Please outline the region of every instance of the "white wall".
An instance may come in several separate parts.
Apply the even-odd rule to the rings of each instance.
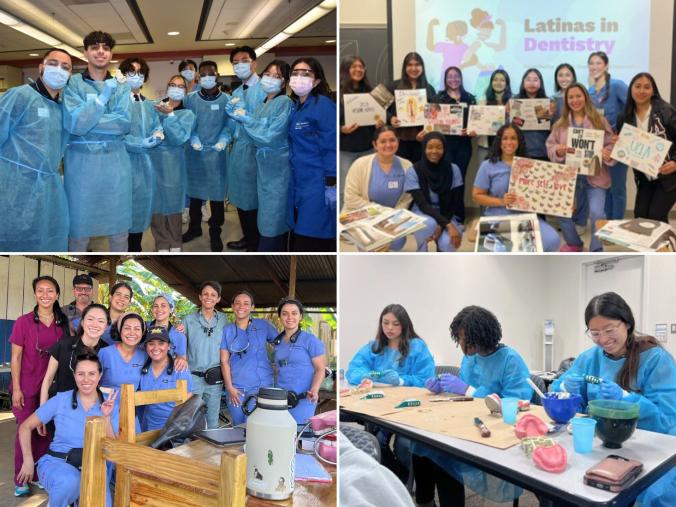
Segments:
[[[357,27],[367,25],[383,25],[387,23],[387,0],[370,0],[366,1],[360,0],[341,0],[339,3],[339,22],[342,27]]]
[[[502,326],[504,343],[518,349],[531,369],[542,369],[542,327],[544,319],[554,319],[556,326],[554,360],[556,366],[564,358],[577,355],[592,344],[584,336],[583,310],[587,302],[580,301],[583,263],[610,256],[549,256],[491,256],[463,255],[441,256],[395,255],[342,255],[339,260],[339,354],[341,368],[346,368],[349,361],[359,347],[375,336],[380,312],[388,303],[400,303],[407,309],[419,335],[425,339],[438,364],[459,364],[463,355],[451,340],[448,328],[454,315],[465,306],[473,304],[483,306],[495,313]],[[676,256],[663,255],[647,257],[645,271],[650,296],[644,332],[653,333],[656,323],[676,324]],[[670,335],[665,347],[676,357],[676,335]]]

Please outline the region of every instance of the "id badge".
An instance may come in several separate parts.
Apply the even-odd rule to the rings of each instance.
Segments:
[[[46,108],[38,108],[37,111],[38,117],[43,118],[49,118],[49,110]]]
[[[398,181],[394,180],[395,181],[388,181],[388,189],[398,189],[399,186]]]
[[[219,104],[212,104],[211,106],[211,110],[213,111],[215,110],[219,110],[220,108]]]

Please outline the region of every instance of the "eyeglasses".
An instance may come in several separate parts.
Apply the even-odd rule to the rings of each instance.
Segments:
[[[88,286],[82,287],[78,287],[76,286],[73,288],[74,292],[83,293],[91,293],[93,289],[93,288]]]
[[[248,59],[244,59],[237,61],[232,61],[233,65],[240,64],[251,64],[252,62],[252,60]]]
[[[314,74],[312,70],[306,69],[296,69],[291,72],[291,76],[308,77],[314,77]]]
[[[125,74],[129,77],[134,77],[138,76],[145,77],[143,73],[134,71],[130,71]]]
[[[617,336],[618,330],[623,323],[621,321],[616,324],[609,326],[605,329],[600,331],[592,330],[587,330],[585,334],[590,338],[595,341],[599,340],[603,336],[607,338],[611,338]]]
[[[64,70],[70,72],[72,71],[72,67],[71,64],[65,62],[61,62],[55,59],[46,59],[48,60],[44,60],[43,64],[49,66],[53,66],[60,67]]]
[[[265,72],[264,71],[263,76],[266,76],[277,79],[283,79],[283,77],[279,74],[275,74],[267,72]]]
[[[168,83],[168,88],[179,88],[185,90],[187,89],[185,85],[179,84],[170,83],[169,85]]]

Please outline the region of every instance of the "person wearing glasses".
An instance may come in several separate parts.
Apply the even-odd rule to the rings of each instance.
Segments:
[[[49,350],[50,358],[40,391],[40,405],[46,403],[48,399],[58,393],[74,389],[75,383],[73,376],[75,361],[78,355],[86,353],[98,354],[101,349],[109,345],[102,340],[102,335],[110,324],[110,318],[104,305],[93,303],[86,308],[80,321],[75,336],[64,338],[55,343]],[[44,431],[40,427],[38,431]]]
[[[34,475],[36,461],[30,459],[34,446],[31,440],[33,430],[38,429],[53,421],[55,430],[53,439],[46,454],[37,463],[37,470],[40,482],[48,494],[50,507],[66,507],[77,502],[80,495],[81,472],[75,462],[70,460],[74,457],[70,451],[79,449],[81,453],[84,446],[86,418],[93,416],[103,417],[106,437],[115,439],[119,426],[119,402],[117,402],[118,391],[112,390],[105,399],[99,387],[102,371],[102,367],[97,355],[90,352],[76,355],[73,362],[73,388],[59,394],[40,406],[19,428],[19,435],[24,461],[20,474],[21,481],[28,481]],[[112,505],[109,487],[111,467],[109,467],[106,483],[106,505]]]
[[[278,333],[268,321],[256,318],[252,318],[251,314],[254,307],[254,297],[248,290],[238,290],[233,296],[231,302],[235,321],[225,327],[220,347],[221,369],[224,381],[224,385],[227,395],[227,402],[234,426],[246,422],[246,417],[242,410],[242,403],[251,396],[255,396],[261,387],[269,387],[273,385],[273,371],[268,355],[267,344],[272,342]],[[252,410],[253,403],[246,407]]]
[[[192,377],[189,371],[177,369],[174,359],[169,353],[172,341],[165,327],[159,326],[150,326],[147,331],[145,349],[143,353],[147,358],[140,371],[139,391],[151,391],[167,389],[174,389],[178,380],[187,380],[188,397],[192,396]],[[142,431],[161,429],[165,424],[175,406],[175,402],[161,402],[145,406],[141,420],[141,427]]]
[[[0,251],[41,251],[64,252],[67,248],[69,220],[66,194],[59,170],[65,144],[64,139],[67,135],[63,129],[60,93],[69,79],[72,71],[71,56],[65,50],[53,48],[46,52],[39,66],[40,77],[33,83],[11,88],[0,97],[0,188],[12,190],[0,192],[0,211],[4,217],[0,224]]]
[[[156,172],[151,225],[151,231],[155,240],[155,247],[158,252],[180,252],[182,248],[182,214],[185,202],[187,176],[185,147],[195,123],[195,114],[184,106],[188,83],[182,75],[174,75],[169,79],[166,91],[167,96],[154,106],[160,115],[165,138],[157,147],[150,152]]]
[[[276,387],[286,389],[289,393],[290,399],[294,399],[289,411],[298,424],[305,424],[309,418],[314,415],[319,398],[319,389],[326,375],[326,359],[324,343],[311,333],[301,330],[300,324],[304,314],[304,308],[300,301],[288,298],[281,301],[276,309],[283,325],[283,331],[274,338],[274,363],[277,370],[277,376]]]
[[[133,167],[132,176],[132,224],[129,230],[128,245],[128,252],[142,252],[141,244],[144,231],[150,226],[152,211],[152,206],[154,183],[156,173],[150,154],[153,150],[164,138],[163,128],[153,103],[141,93],[141,88],[149,78],[150,70],[145,60],[137,56],[126,58],[121,63],[119,69],[125,76],[127,85],[131,88],[129,109],[130,117],[130,129],[123,139]]]
[[[49,276],[42,276],[34,279],[32,283],[36,304],[32,311],[18,318],[14,323],[10,337],[11,349],[10,371],[12,380],[10,390],[12,402],[12,411],[18,427],[24,421],[38,408],[40,399],[40,389],[49,361],[49,349],[68,334],[68,320],[61,310],[58,301],[60,289],[56,280]],[[17,431],[15,443],[15,496],[24,496],[31,493],[26,481],[22,482],[16,478],[24,463]],[[33,458],[36,462],[47,450],[50,441],[44,436],[33,433],[31,437],[33,444]],[[31,476],[28,481],[35,480]]]
[[[586,335],[594,342],[594,346],[580,354],[569,369],[552,384],[552,391],[565,391],[582,395],[583,401],[582,411],[590,400],[600,399],[623,400],[639,404],[638,428],[676,436],[676,363],[672,355],[660,345],[654,337],[640,333],[635,328],[635,321],[631,308],[621,296],[613,292],[607,292],[592,298],[585,309]],[[637,505],[644,507],[673,505],[676,497],[676,469],[673,469],[641,493],[637,499]],[[600,384],[586,383],[585,378],[588,374],[602,379]]]
[[[291,98],[294,103],[289,120],[289,159],[291,170],[291,177],[289,201],[289,224],[293,232],[293,251],[336,251],[336,105],[330,97],[331,91],[320,63],[313,57],[303,57],[293,61],[289,86],[292,90]]]
[[[87,274],[78,274],[73,279],[73,294],[75,299],[62,308],[62,312],[68,317],[70,330],[70,335],[75,334],[76,327],[73,322],[75,319],[80,320],[82,313],[92,302],[93,284],[93,280],[91,276]]]
[[[221,285],[215,281],[206,281],[201,284],[199,291],[199,298],[201,305],[199,311],[189,315],[184,319],[185,332],[188,342],[188,361],[192,375],[192,392],[203,399],[207,407],[207,423],[210,430],[218,427],[221,398],[223,390],[223,381],[220,362],[220,347],[224,328],[228,323],[225,314],[217,310],[216,306],[221,300]]]
[[[256,229],[258,252],[287,251],[288,225],[286,215],[289,181],[291,172],[289,163],[288,125],[293,101],[286,95],[286,87],[289,80],[290,66],[282,60],[273,60],[264,69],[259,85],[264,94],[264,101],[254,110],[247,110],[246,114],[235,114],[231,116],[251,139],[255,147],[255,169],[250,176],[256,187],[254,191],[257,195],[258,209],[256,219],[251,227]]]
[[[103,342],[109,345],[113,344],[117,340],[119,340],[119,333],[117,327],[117,322],[120,317],[125,314],[133,296],[133,290],[129,283],[122,281],[115,284],[110,291],[109,306],[107,310],[109,317],[109,324],[106,328],[101,338]],[[80,323],[80,318],[75,317],[71,322],[71,328],[77,330]]]
[[[236,207],[243,234],[243,240],[229,242],[227,245],[229,249],[257,251],[259,239],[257,220],[259,201],[257,197],[256,164],[256,148],[247,130],[243,128],[245,118],[251,118],[267,96],[261,87],[260,78],[256,72],[257,58],[255,51],[249,46],[235,47],[230,54],[230,60],[237,78],[243,83],[233,91],[232,96],[225,109],[229,117],[234,121],[230,123],[233,143],[228,155],[228,199]]]

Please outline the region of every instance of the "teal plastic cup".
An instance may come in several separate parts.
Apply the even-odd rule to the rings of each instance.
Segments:
[[[592,451],[593,440],[597,421],[592,418],[588,418],[576,417],[571,420],[572,427],[574,448],[576,453],[588,453]]]
[[[518,407],[519,398],[502,398],[501,402],[503,419],[504,422],[511,425],[516,423]]]

